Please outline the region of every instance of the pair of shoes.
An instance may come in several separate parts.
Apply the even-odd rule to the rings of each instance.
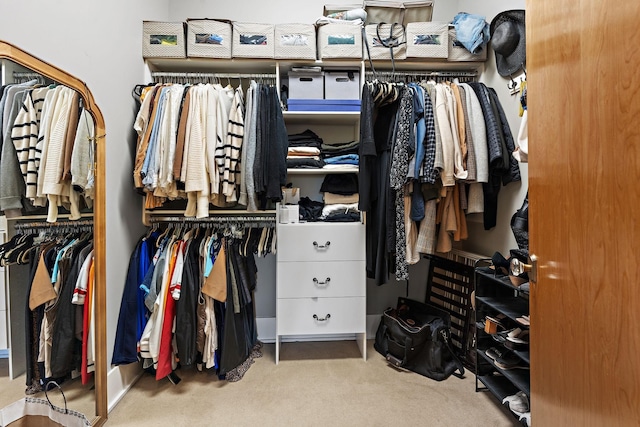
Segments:
[[[524,364],[524,362],[511,350],[505,348],[501,348],[491,347],[485,352],[488,357],[494,360],[494,364],[499,368],[504,370],[517,369],[517,368],[524,369],[529,369],[528,365]]]
[[[495,252],[491,258],[492,266],[491,266],[495,271],[495,275],[509,275],[510,267],[510,261],[505,258],[500,252]]]
[[[520,391],[515,394],[510,396],[505,397],[502,402],[504,404],[513,412],[517,415],[521,416],[525,413],[529,412],[529,399],[527,395],[522,391]]]
[[[530,326],[530,319],[529,315],[524,315],[516,318],[516,321],[521,324],[525,326]]]
[[[505,340],[505,346],[510,349],[515,350],[526,350],[529,346],[529,329],[521,330],[520,328],[516,328],[507,334]]]
[[[531,414],[528,410],[526,413],[522,414],[519,418],[519,420],[524,426],[529,427],[531,426]]]

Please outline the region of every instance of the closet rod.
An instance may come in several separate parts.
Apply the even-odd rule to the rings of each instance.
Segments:
[[[368,82],[369,81],[376,78],[392,76],[396,78],[418,77],[422,78],[427,77],[453,77],[451,78],[459,77],[474,78],[478,76],[477,71],[406,71],[402,72],[382,71],[366,71],[365,76]]]
[[[153,216],[149,219],[151,223],[173,222],[186,223],[223,223],[246,222],[271,222],[275,223],[275,217],[266,215],[239,215],[235,216],[220,216],[201,218],[187,217],[157,216]]]
[[[152,72],[151,74],[155,81],[157,77],[180,78],[208,78],[239,79],[241,78],[246,79],[276,79],[276,73],[211,73],[189,72]]]
[[[81,220],[79,221],[64,221],[52,223],[46,222],[27,222],[17,223],[13,226],[18,233],[34,233],[40,230],[64,230],[64,232],[71,231],[92,231],[94,223],[93,220]]]

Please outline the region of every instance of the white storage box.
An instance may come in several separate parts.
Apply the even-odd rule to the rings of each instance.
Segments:
[[[316,59],[316,34],[314,25],[310,24],[279,24],[275,26],[275,59]]]
[[[417,22],[407,24],[406,33],[407,31],[407,57],[421,58],[444,59],[448,58],[448,23],[444,22]]]
[[[237,22],[233,22],[233,42],[232,53],[233,57],[260,58],[274,58],[275,51],[274,34],[274,25],[270,24],[242,23]]]
[[[455,28],[450,28],[448,34],[448,60],[461,62],[462,61],[486,61],[487,57],[487,51],[488,47],[486,45],[479,54],[473,54],[468,50],[457,40]]]
[[[187,57],[205,57],[231,59],[232,55],[232,29],[231,22],[227,21],[210,19],[188,19],[186,23],[187,25],[187,36],[186,40],[187,52]]]
[[[324,95],[324,72],[295,71],[291,71],[288,73],[289,87],[289,99],[323,99]]]
[[[342,23],[335,24],[332,23],[318,26],[318,59],[353,58],[362,59],[362,27],[358,25]]]
[[[392,24],[381,24],[378,28],[377,24],[365,25],[365,30],[369,51],[367,54],[366,45],[363,53],[364,59],[368,59],[367,55],[369,54],[372,60],[391,60],[391,51],[388,45],[393,45],[393,59],[405,59],[407,55],[407,49],[405,29],[402,25],[397,25],[393,26],[393,32],[391,32]]]
[[[325,99],[360,99],[360,73],[357,71],[352,71],[325,71],[324,79],[325,93]]]
[[[169,58],[186,58],[185,36],[184,23],[180,22],[171,22],[143,21],[142,53],[144,58],[160,57]]]

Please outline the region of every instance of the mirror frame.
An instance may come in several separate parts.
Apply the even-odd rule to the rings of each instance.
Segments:
[[[91,425],[100,426],[106,422],[108,414],[107,397],[106,314],[106,216],[105,208],[106,194],[105,189],[106,151],[105,146],[106,138],[104,117],[96,104],[92,94],[84,82],[72,75],[28,53],[9,43],[0,40],[0,59],[7,59],[32,70],[57,82],[73,89],[82,97],[85,107],[91,114],[95,123],[96,146],[95,159],[95,192],[93,212],[94,228],[95,319],[96,335],[95,345],[96,349],[95,358],[95,412]]]

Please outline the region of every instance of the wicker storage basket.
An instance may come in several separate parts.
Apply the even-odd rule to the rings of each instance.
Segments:
[[[275,26],[275,59],[316,59],[316,34],[314,25],[310,24],[297,24],[279,24]]]
[[[447,59],[448,55],[448,23],[444,22],[418,22],[407,24],[407,57],[416,58]]]
[[[448,32],[448,60],[457,62],[470,61],[478,61],[482,62],[487,60],[487,46],[484,47],[481,52],[477,54],[473,54],[457,41],[455,28],[450,28]]]
[[[165,58],[182,58],[186,57],[184,22],[171,22],[143,21],[142,53],[144,58],[162,57]]]
[[[362,27],[354,24],[330,23],[318,27],[317,37],[318,49],[318,59],[353,58],[362,59],[363,46],[362,39]]]
[[[275,51],[274,34],[274,25],[270,24],[251,23],[233,22],[233,42],[232,53],[233,57],[258,58],[274,58]]]
[[[188,19],[186,23],[187,25],[187,35],[186,39],[187,53],[187,57],[205,57],[230,59],[232,56],[232,27],[230,21],[217,20],[211,19]]]

